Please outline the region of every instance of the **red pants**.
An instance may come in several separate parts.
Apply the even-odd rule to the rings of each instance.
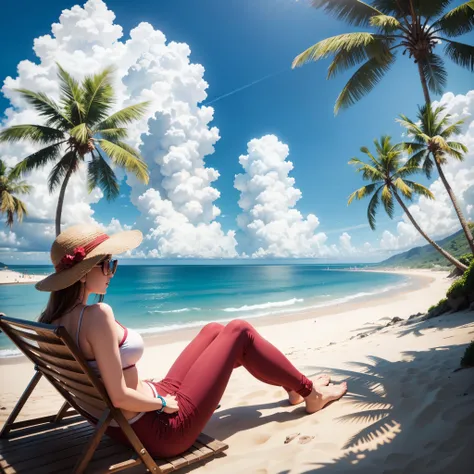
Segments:
[[[211,417],[221,399],[234,368],[242,365],[256,378],[268,384],[284,387],[288,390],[293,390],[306,397],[311,393],[312,382],[295,368],[283,354],[264,338],[247,321],[235,320],[224,326],[217,323],[207,324],[180,355],[163,380],[154,384],[160,396],[175,395],[178,401],[179,411],[173,414],[150,412],[131,425],[135,432],[152,456],[169,457],[179,454],[190,448]],[[126,442],[120,428],[108,427],[107,434],[118,441]]]

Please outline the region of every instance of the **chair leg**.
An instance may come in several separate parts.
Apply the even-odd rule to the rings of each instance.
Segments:
[[[59,423],[62,419],[68,410],[71,406],[66,400],[56,415],[53,420],[53,423]]]
[[[91,459],[93,455],[113,417],[111,411],[108,409],[106,409],[98,422],[96,426],[95,431],[91,438],[84,448],[71,474],[82,474],[85,470]]]
[[[117,422],[138,456],[145,465],[149,472],[153,474],[160,474],[162,471],[148,452],[130,425],[125,418],[123,414],[120,410],[114,410],[115,412],[114,417]]]
[[[6,436],[10,431],[13,428],[14,422],[27,400],[43,375],[37,370],[34,375],[12,411],[0,432],[0,438]]]

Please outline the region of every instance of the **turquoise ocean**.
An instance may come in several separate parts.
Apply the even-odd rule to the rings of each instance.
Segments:
[[[250,319],[271,315],[275,316],[372,297],[410,285],[410,277],[395,274],[358,271],[355,266],[302,264],[292,265],[273,265],[120,265],[108,289],[105,301],[111,305],[117,318],[121,323],[137,330],[144,335],[203,325],[210,321],[227,321],[233,319]],[[35,320],[46,305],[48,294],[35,290],[34,285],[1,285],[0,290],[0,311],[11,317]],[[18,352],[4,334],[0,334],[0,357],[16,356]],[[51,266],[11,266],[11,270],[45,275],[53,271]],[[89,303],[95,302],[92,296]]]

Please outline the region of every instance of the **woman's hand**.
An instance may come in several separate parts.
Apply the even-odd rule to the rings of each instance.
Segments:
[[[178,403],[175,396],[169,395],[165,397],[164,397],[166,404],[166,406],[163,411],[164,413],[171,414],[177,412],[179,409]]]

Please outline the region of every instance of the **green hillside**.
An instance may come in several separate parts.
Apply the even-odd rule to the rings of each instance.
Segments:
[[[7,266],[1,262],[0,263],[0,268],[3,268]]]
[[[416,247],[408,251],[395,255],[384,261],[377,265],[387,267],[422,268],[432,268],[436,266],[447,267],[453,267],[444,257],[429,244],[421,247]],[[465,236],[462,229],[457,232],[437,242],[441,247],[456,257],[471,253]],[[474,230],[474,222],[468,225]]]

